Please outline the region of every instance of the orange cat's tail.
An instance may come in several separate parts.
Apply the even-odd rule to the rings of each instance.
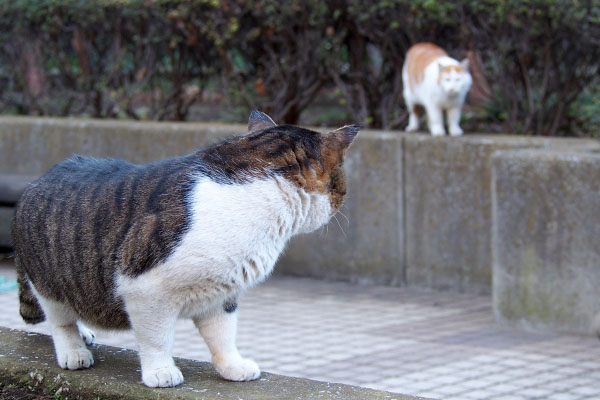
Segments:
[[[20,305],[20,314],[24,321],[29,324],[36,324],[45,321],[45,315],[37,299],[31,289],[31,284],[26,274],[20,266],[19,263],[18,257],[15,257],[15,259],[17,274],[18,292]]]

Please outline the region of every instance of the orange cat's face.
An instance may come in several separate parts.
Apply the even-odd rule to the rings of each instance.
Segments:
[[[464,61],[459,65],[447,65],[445,66],[439,65],[438,83],[446,95],[450,97],[455,97],[462,93],[465,93],[469,88],[471,84],[471,77],[467,70],[463,66]]]

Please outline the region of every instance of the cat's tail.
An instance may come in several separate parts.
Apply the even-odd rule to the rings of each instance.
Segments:
[[[20,314],[24,321],[29,324],[36,324],[45,321],[45,315],[40,305],[31,288],[31,284],[25,272],[19,264],[18,258],[16,256],[15,259],[17,274],[18,291],[20,306]]]

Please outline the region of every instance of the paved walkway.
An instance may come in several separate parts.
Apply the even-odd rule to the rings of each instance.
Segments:
[[[272,278],[265,284],[248,292],[241,300],[238,342],[242,354],[256,360],[263,370],[275,373],[362,386],[437,399],[460,400],[484,399],[503,400],[542,399],[551,400],[600,399],[600,341],[594,338],[519,332],[498,327],[494,323],[489,297],[376,286],[361,286],[298,278]],[[180,321],[176,333],[174,355],[201,360],[210,360],[206,347],[190,321]],[[26,326],[19,317],[16,290],[0,293],[0,325],[15,328],[48,333],[45,324]],[[99,343],[135,349],[136,345],[131,333],[96,332]],[[14,280],[14,272],[10,263],[0,262],[0,275]]]

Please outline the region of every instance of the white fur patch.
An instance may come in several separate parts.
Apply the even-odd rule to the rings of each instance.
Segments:
[[[192,207],[191,227],[171,256],[162,264],[135,278],[120,275],[117,280],[118,292],[126,301],[137,297],[146,298],[148,293],[152,293],[154,297],[170,303],[173,310],[179,312],[180,317],[190,317],[202,314],[228,297],[262,281],[270,274],[287,241],[296,233],[309,232],[321,226],[330,219],[331,207],[327,195],[307,193],[281,177],[273,177],[244,184],[220,184],[204,177],[200,177],[190,195]]]
[[[94,364],[94,360],[92,354],[86,347],[81,336],[74,312],[66,305],[44,297],[35,289],[34,285],[30,285],[32,290],[45,314],[50,327],[58,364],[61,368],[72,370],[88,368]],[[82,324],[81,327],[86,328]]]

